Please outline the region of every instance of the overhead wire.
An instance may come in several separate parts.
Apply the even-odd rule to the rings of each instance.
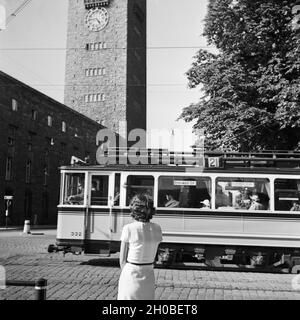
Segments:
[[[27,7],[32,0],[25,0],[12,14],[10,14],[6,20],[6,25],[7,25],[20,13]]]

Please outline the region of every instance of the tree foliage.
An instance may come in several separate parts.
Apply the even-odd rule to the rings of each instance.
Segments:
[[[218,49],[218,53],[214,54],[201,49],[197,52],[191,67],[187,73],[190,88],[201,87],[203,94],[199,102],[184,108],[180,117],[188,122],[196,119],[195,129],[205,129],[205,146],[210,149],[217,149],[224,147],[234,150],[245,151],[267,149],[297,149],[300,136],[300,36],[292,27],[294,1],[268,0],[210,0],[205,21],[204,35],[209,43]]]

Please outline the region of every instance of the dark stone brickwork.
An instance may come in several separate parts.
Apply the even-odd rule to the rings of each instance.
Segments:
[[[69,0],[66,70],[65,104],[96,121],[100,121],[114,132],[119,132],[119,121],[127,121],[127,131],[136,128],[146,129],[146,0],[111,0],[107,8],[109,15],[109,20],[107,25],[104,29],[97,32],[89,30],[85,24],[85,17],[88,11],[85,7],[83,0]],[[106,68],[106,74],[101,76],[85,77],[85,68]],[[105,101],[95,102],[85,102],[84,98],[85,94],[96,94],[105,93]],[[86,50],[86,43],[106,43],[106,48],[95,51]]]
[[[14,195],[13,203],[9,221],[10,225],[23,224],[25,219],[30,219],[32,224],[36,213],[39,224],[52,224],[56,223],[60,183],[59,166],[64,165],[69,165],[72,155],[83,159],[89,154],[91,163],[95,163],[96,149],[96,134],[102,126],[90,119],[20,82],[0,71],[0,106],[1,110],[0,123],[0,226],[5,224],[5,206],[4,195]],[[12,177],[11,181],[6,181],[6,162],[8,157],[12,157]],[[26,164],[31,160],[31,178],[26,183]],[[18,111],[12,111],[12,98],[18,101]],[[50,114],[53,120],[52,127],[48,126],[47,118]],[[66,132],[62,132],[62,121],[66,121]],[[33,109],[37,113],[34,121]]]

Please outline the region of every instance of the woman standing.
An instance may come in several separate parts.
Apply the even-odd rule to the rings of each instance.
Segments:
[[[160,226],[150,221],[154,213],[153,200],[148,194],[137,194],[132,198],[130,205],[131,215],[135,221],[123,227],[121,238],[120,259],[121,272],[118,289],[118,300],[154,300],[155,294],[154,262],[158,246],[162,239],[162,234]]]

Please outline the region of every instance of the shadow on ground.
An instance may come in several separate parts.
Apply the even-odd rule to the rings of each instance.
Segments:
[[[119,259],[117,258],[96,258],[98,259],[93,259],[80,263],[80,265],[100,266],[104,266],[115,267],[119,268],[120,267],[119,263]]]

